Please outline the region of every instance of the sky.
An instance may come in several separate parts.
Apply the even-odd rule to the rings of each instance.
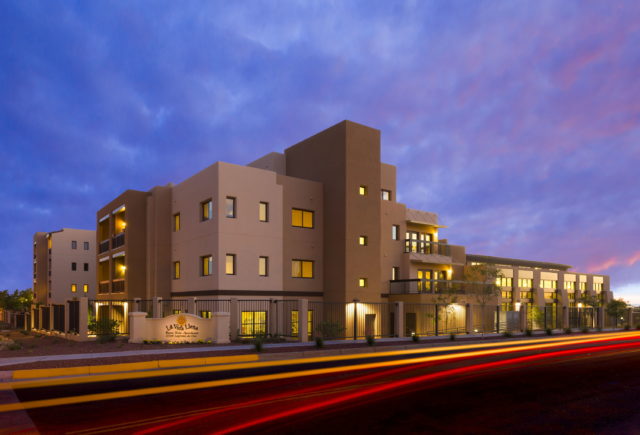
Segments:
[[[398,200],[410,207],[436,212],[447,229],[439,233],[451,243],[465,245],[470,253],[572,264],[576,271],[610,275],[614,295],[640,305],[640,2],[634,0],[424,1],[202,1],[62,2],[0,1],[0,218],[0,289],[21,289],[31,287],[32,233],[68,228],[95,229],[96,211],[126,189],[148,190],[154,186],[181,181],[218,160],[243,165],[269,152],[279,151],[346,118],[381,130],[383,161],[398,166]]]

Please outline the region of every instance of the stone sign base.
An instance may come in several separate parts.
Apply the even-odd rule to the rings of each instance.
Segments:
[[[230,313],[213,313],[212,318],[203,318],[190,314],[176,314],[161,318],[147,318],[147,312],[130,312],[129,316],[130,321],[129,328],[129,343],[142,343],[146,341],[158,341],[170,343],[213,343],[220,344],[229,343]]]

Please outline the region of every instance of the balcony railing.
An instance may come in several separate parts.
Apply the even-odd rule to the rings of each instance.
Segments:
[[[98,251],[99,253],[103,253],[109,250],[109,241],[108,239],[99,243],[99,247]]]
[[[428,241],[411,239],[405,239],[405,253],[438,254],[436,255],[451,256],[450,245],[446,244]]]
[[[112,248],[113,249],[117,248],[125,244],[125,233],[123,232],[113,237]]]
[[[463,294],[472,291],[477,293],[481,289],[477,286],[496,287],[490,284],[478,283],[473,283],[465,281],[447,280],[411,279],[398,280],[390,281],[389,294],[421,294],[448,293]]]
[[[98,293],[109,293],[109,281],[103,281],[98,284]]]
[[[112,284],[112,293],[117,293],[124,292],[125,290],[125,280],[123,279],[121,280],[114,280]]]

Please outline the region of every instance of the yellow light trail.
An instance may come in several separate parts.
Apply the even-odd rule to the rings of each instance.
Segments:
[[[94,401],[136,397],[201,389],[235,385],[300,377],[388,367],[437,361],[442,361],[501,354],[520,351],[546,349],[571,344],[590,343],[622,337],[631,338],[640,337],[640,333],[621,333],[619,334],[607,334],[604,340],[602,335],[590,338],[558,340],[548,343],[479,351],[465,352],[454,354],[428,356],[422,357],[326,368],[304,370],[264,375],[260,375],[210,381],[205,381],[185,384],[143,388],[134,390],[128,390],[40,400],[0,405],[0,412],[4,412],[54,406],[74,404]],[[281,365],[299,364],[308,360],[288,360],[279,362],[284,364],[274,364],[274,362],[239,364],[233,367],[265,367]],[[315,362],[342,359],[347,359],[342,357],[330,357],[312,358]],[[396,355],[416,352],[412,350],[410,352],[402,351],[388,352]],[[228,367],[223,368],[217,367],[212,371],[228,370]],[[382,352],[377,354],[365,354],[367,355],[380,356],[388,353]],[[434,351],[441,351],[446,348],[439,348]],[[361,357],[356,354],[355,358]],[[353,359],[354,355],[348,358]]]

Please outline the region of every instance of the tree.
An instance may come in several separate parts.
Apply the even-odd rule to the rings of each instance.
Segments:
[[[13,294],[6,290],[0,291],[0,308],[7,310],[25,312],[29,310],[33,302],[33,293],[31,289],[27,289],[23,290],[14,290]]]
[[[496,283],[497,278],[502,277],[502,274],[498,268],[489,264],[472,264],[464,266],[465,293],[472,295],[481,307],[482,329],[484,334],[485,330],[485,308],[488,303],[495,301],[500,292],[500,288]]]
[[[601,301],[598,297],[594,295],[590,295],[584,292],[578,301],[582,303],[586,306],[595,308],[600,307],[601,303]]]
[[[618,299],[616,300],[612,300],[608,302],[605,308],[605,311],[608,316],[616,318],[615,325],[617,328],[619,319],[624,317],[625,312],[628,308],[628,303],[622,299]]]

